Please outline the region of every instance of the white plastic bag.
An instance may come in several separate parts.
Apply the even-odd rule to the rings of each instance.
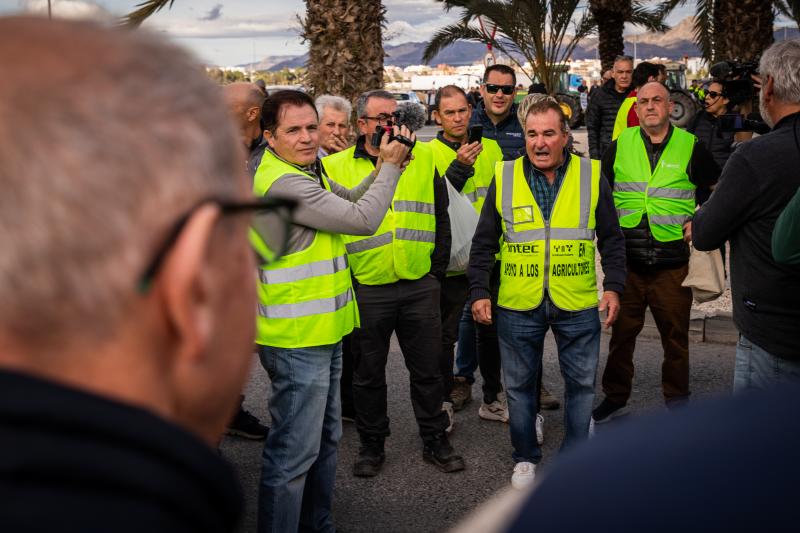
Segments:
[[[719,248],[709,252],[700,251],[691,246],[687,277],[682,281],[682,286],[691,288],[694,300],[698,303],[702,303],[714,300],[723,294],[725,287],[725,270]]]
[[[448,213],[450,218],[452,244],[451,245],[450,260],[447,270],[450,273],[462,273],[466,270],[469,260],[472,239],[476,229],[479,217],[469,199],[454,188],[447,178],[445,178],[449,199]]]

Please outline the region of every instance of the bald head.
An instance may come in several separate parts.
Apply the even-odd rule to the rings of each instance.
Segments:
[[[245,147],[249,147],[254,140],[260,138],[262,133],[260,123],[262,108],[265,98],[264,94],[258,86],[252,83],[244,82],[236,82],[223,86],[223,92],[224,98],[232,117],[239,128],[240,135]]]
[[[667,132],[669,125],[669,119],[672,108],[668,89],[661,83],[653,81],[647,83],[640,88],[637,92],[636,112],[639,119],[640,125],[651,137],[658,137]]]

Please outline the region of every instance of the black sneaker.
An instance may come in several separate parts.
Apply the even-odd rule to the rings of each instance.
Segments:
[[[423,460],[432,464],[438,468],[441,472],[449,473],[466,469],[463,458],[455,453],[446,435],[441,435],[434,439],[425,441],[423,451]]]
[[[237,436],[253,440],[263,440],[268,436],[269,428],[261,424],[259,420],[253,415],[242,408],[240,408],[229,425],[226,431],[227,435]]]
[[[373,441],[366,443],[362,443],[356,460],[354,464],[353,471],[354,475],[358,477],[374,477],[379,473],[385,460],[385,456],[383,442]]]
[[[602,424],[614,419],[628,414],[628,410],[626,409],[624,404],[620,405],[611,401],[607,398],[604,398],[600,405],[592,411],[592,418],[596,424]]]

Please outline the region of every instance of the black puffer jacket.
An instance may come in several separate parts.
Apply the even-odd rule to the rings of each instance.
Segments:
[[[734,141],[734,132],[730,131],[726,132],[721,130],[716,116],[702,110],[697,113],[688,129],[689,132],[695,134],[699,142],[703,144],[711,153],[715,161],[719,166],[721,170],[732,153],[732,145]]]
[[[607,82],[593,93],[590,99],[586,113],[586,123],[588,132],[589,154],[592,159],[601,159],[606,148],[610,144],[617,113],[627,93],[616,92],[614,79]]]

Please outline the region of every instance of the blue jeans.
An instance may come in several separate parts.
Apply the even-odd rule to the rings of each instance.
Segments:
[[[259,495],[258,532],[335,531],[331,513],[337,458],[337,446],[342,434],[340,394],[340,379],[342,367],[342,351],[340,342],[332,345],[292,349],[259,346],[259,357],[271,380],[271,393],[269,408],[272,424],[262,455],[262,469]]]
[[[456,368],[455,376],[464,377],[471,384],[475,382],[474,373],[478,366],[478,360],[476,342],[476,329],[472,315],[470,301],[464,307],[461,319],[459,325],[458,339],[455,364]]]
[[[771,389],[774,384],[787,381],[800,381],[800,361],[791,361],[775,356],[753,343],[744,336],[740,334],[739,340],[737,344],[734,377],[734,392],[743,392],[748,390]]]
[[[541,450],[536,440],[535,425],[539,394],[538,375],[542,358],[544,338],[548,328],[552,329],[556,341],[561,372],[565,382],[565,436],[562,445],[563,449],[588,438],[600,344],[600,323],[597,308],[574,312],[559,309],[546,296],[538,308],[528,311],[516,311],[500,308],[496,317],[502,364],[508,402],[510,430],[515,463],[524,461],[536,464],[541,460]]]

